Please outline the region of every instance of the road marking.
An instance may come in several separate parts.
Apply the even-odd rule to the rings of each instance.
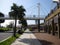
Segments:
[[[13,36],[9,36],[9,37],[1,41],[0,42],[1,43],[12,37]]]

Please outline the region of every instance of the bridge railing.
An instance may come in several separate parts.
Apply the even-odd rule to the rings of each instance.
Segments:
[[[28,15],[23,17],[28,18],[45,18],[45,15],[37,16],[39,15]]]

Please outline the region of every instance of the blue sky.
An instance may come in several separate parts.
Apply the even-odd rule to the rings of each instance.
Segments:
[[[9,15],[7,14],[12,10],[10,10],[12,5],[14,4],[12,3],[15,3],[20,6],[21,5],[23,5],[26,10],[26,12],[25,12],[27,16],[32,15],[38,15],[38,11],[37,8],[38,10],[37,3],[40,3],[40,15],[41,17],[45,16],[49,13],[52,8],[53,10],[53,8],[56,4],[51,1],[53,0],[0,0],[0,12],[4,13],[5,15]],[[34,24],[36,22],[34,21],[27,21],[29,25],[30,24]],[[9,22],[11,21],[5,21],[5,23],[1,25],[4,25]],[[42,22],[42,21],[41,20],[41,22]]]

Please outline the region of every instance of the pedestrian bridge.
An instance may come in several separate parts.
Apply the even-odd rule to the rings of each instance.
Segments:
[[[23,17],[27,20],[39,20],[37,19],[42,20],[43,20],[45,19],[39,16],[36,17],[28,16]]]
[[[39,16],[33,17],[35,16],[25,16],[23,17],[27,20],[39,20],[37,19],[42,20],[46,19]],[[0,17],[0,19],[12,20],[14,20],[14,18],[12,17]],[[18,19],[18,18],[17,17],[17,19]]]

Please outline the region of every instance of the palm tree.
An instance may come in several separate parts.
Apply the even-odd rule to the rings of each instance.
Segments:
[[[19,24],[22,24],[22,28],[23,26],[25,30],[27,26],[27,22],[24,18],[21,20],[19,20]]]
[[[17,6],[14,2],[13,5],[11,8],[11,12],[9,12],[9,16],[14,18],[15,20],[15,24],[14,31],[14,35],[16,38],[16,28],[17,18],[20,20],[22,20],[25,15],[24,11],[25,13],[25,8],[24,10],[23,6]]]
[[[5,20],[4,19],[0,19],[0,23],[3,23]],[[4,14],[0,12],[0,17],[4,17]]]
[[[1,23],[4,23],[5,19],[0,19],[0,26],[1,28]],[[4,17],[4,14],[0,12],[0,17]]]

